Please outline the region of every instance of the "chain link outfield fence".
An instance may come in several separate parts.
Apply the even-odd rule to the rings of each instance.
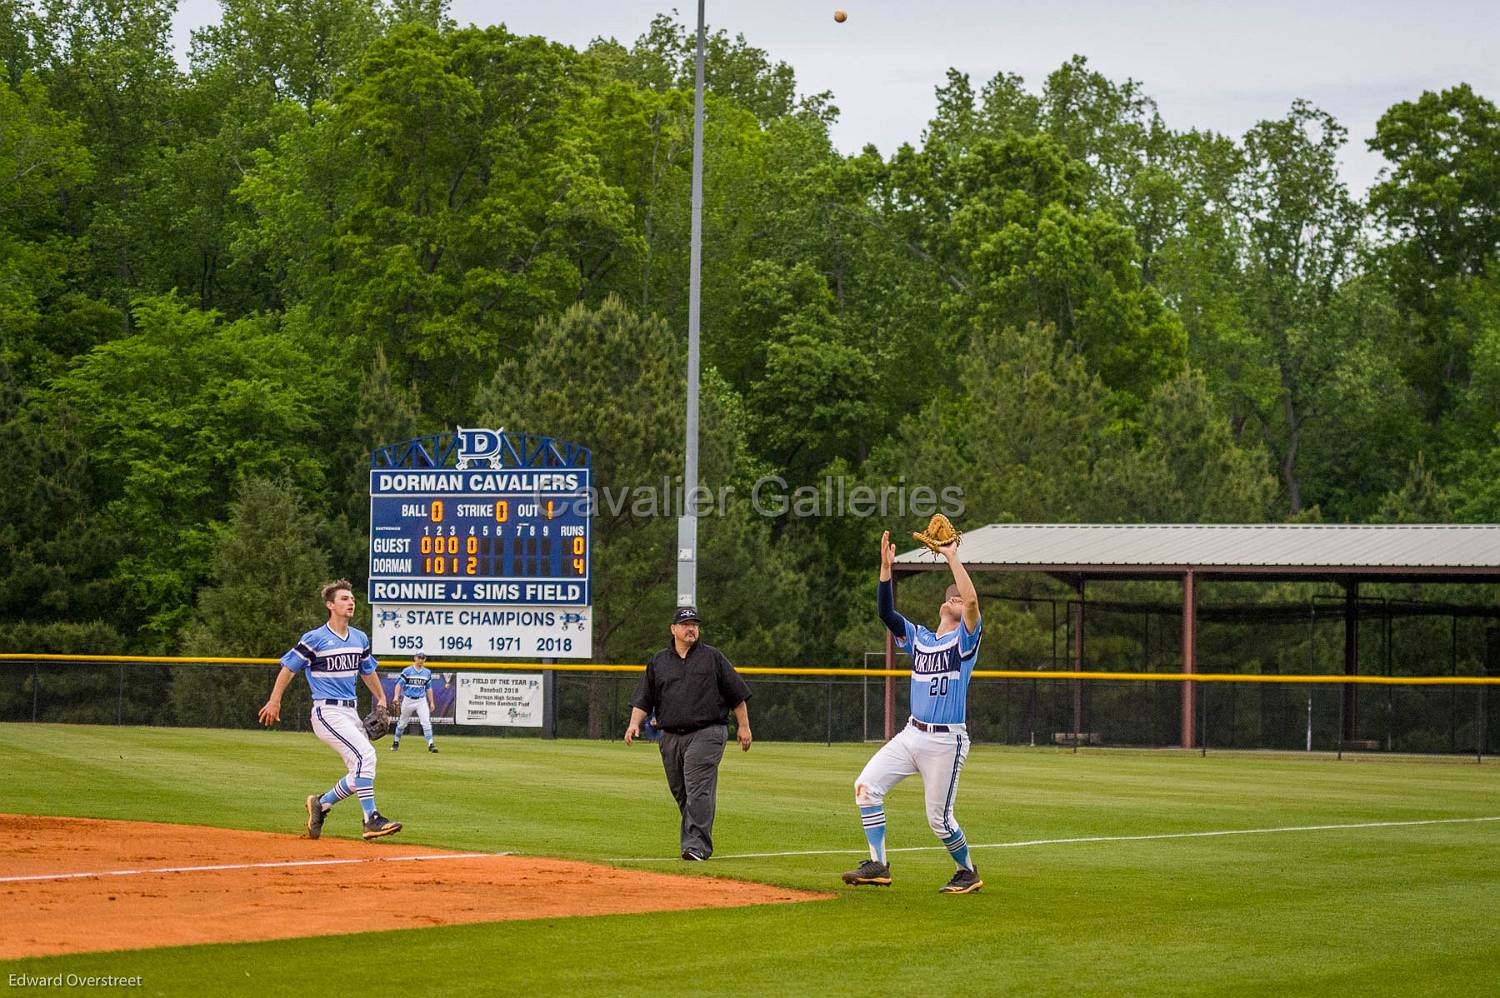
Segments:
[[[1315,602],[1279,611],[1200,608],[1198,671],[1247,680],[1194,683],[1193,723],[1197,743],[1208,748],[1492,754],[1500,748],[1500,735],[1488,715],[1500,692],[1482,679],[1500,680],[1500,612],[1373,601],[1360,603],[1356,658],[1359,677],[1382,685],[1345,683],[1345,607]],[[975,741],[1016,745],[1179,746],[1182,738],[1184,683],[1142,679],[1075,679],[1055,675],[1080,665],[1086,671],[1164,676],[1181,674],[1181,617],[1169,607],[1089,602],[1081,659],[1072,632],[1076,606],[1058,600],[1059,606],[1023,611],[1050,623],[1054,648],[1047,657],[999,662],[984,650],[979,669],[1010,672],[1004,679],[976,675],[968,695],[969,731]],[[252,728],[277,672],[275,664],[209,664],[181,660],[54,662],[12,654],[0,661],[0,722],[25,722]],[[757,739],[811,742],[879,741],[884,733],[884,655],[871,651],[861,661],[837,663],[840,675],[791,675],[745,670],[754,695],[749,710]],[[621,738],[638,672],[557,672],[556,735],[563,738]],[[281,728],[307,730],[309,701],[305,683],[293,683],[284,697]],[[536,737],[539,729],[447,725],[442,734]],[[894,679],[894,715],[898,726],[907,719],[908,681]],[[463,663],[433,663],[434,670],[463,671]],[[1309,684],[1306,675],[1338,680]]]

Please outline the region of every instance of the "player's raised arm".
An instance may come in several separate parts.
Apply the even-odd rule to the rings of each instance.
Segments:
[[[963,617],[966,629],[972,632],[977,628],[980,618],[979,602],[977,592],[967,571],[958,556],[957,550],[958,546],[956,541],[942,546],[939,551],[947,562],[953,575],[954,580],[964,604]]]
[[[877,606],[879,617],[898,642],[906,640],[909,626],[905,618],[895,610],[894,602],[893,575],[893,564],[895,556],[895,547],[890,540],[890,534],[888,530],[882,534],[880,545],[881,550],[879,580],[877,588]]]

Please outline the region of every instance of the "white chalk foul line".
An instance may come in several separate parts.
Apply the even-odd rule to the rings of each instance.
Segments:
[[[1500,821],[1500,816],[1480,817],[1275,827],[1269,828],[1235,829],[1122,836],[1100,836],[1028,840],[994,843],[969,843],[969,849],[1014,848],[1053,845],[1146,841],[1339,830],[1350,830]],[[867,850],[838,849],[715,855],[716,859],[776,858],[801,856],[866,854]],[[679,857],[621,857],[606,862],[675,862]],[[943,846],[917,846],[888,849],[891,853],[945,850]]]
[[[171,873],[203,872],[344,865],[383,862],[417,862],[507,856],[511,853],[473,853],[333,859],[234,864],[187,866],[62,873],[0,877],[0,883],[74,879]]]

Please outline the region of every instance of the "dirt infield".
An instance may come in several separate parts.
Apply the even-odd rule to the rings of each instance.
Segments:
[[[792,902],[831,896],[706,877],[637,872],[579,862],[443,850],[402,844],[398,837],[372,842],[326,838],[315,841],[284,835],[154,823],[0,815],[0,905],[9,915],[9,931],[0,937],[0,959],[203,943],[253,941],[379,930],[550,917],[645,912]]]

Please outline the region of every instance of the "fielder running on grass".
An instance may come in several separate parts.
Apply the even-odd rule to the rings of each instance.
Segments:
[[[412,717],[416,717],[421,727],[429,752],[439,752],[434,743],[431,714],[436,708],[431,686],[433,674],[425,665],[426,655],[418,651],[413,657],[413,662],[403,670],[396,682],[393,694],[400,703],[400,717],[393,733],[392,751],[398,750],[400,739]]]
[[[921,773],[929,825],[951,854],[958,869],[941,891],[955,895],[979,890],[983,885],[971,860],[965,837],[953,813],[959,777],[971,744],[966,729],[966,691],[976,663],[981,636],[981,618],[976,590],[957,555],[957,536],[945,519],[947,543],[928,544],[947,561],[954,578],[939,609],[939,626],[936,633],[909,621],[895,610],[891,578],[895,549],[886,531],[882,536],[877,604],[879,614],[901,650],[913,656],[910,699],[912,715],[909,724],[871,758],[855,782],[855,796],[870,849],[870,858],[841,878],[846,884],[890,886],[891,878],[886,849],[883,800],[891,788],[910,775]]]
[[[376,674],[377,665],[366,634],[350,624],[356,607],[350,582],[341,579],[322,587],[322,597],[329,614],[326,624],[304,634],[296,646],[281,657],[281,668],[267,703],[259,710],[259,720],[268,727],[279,720],[283,693],[297,672],[305,671],[312,696],[312,728],[317,737],[336,751],[345,762],[348,772],[327,793],[306,797],[308,838],[318,839],[328,810],[341,799],[357,794],[364,812],[363,839],[373,839],[401,831],[401,824],[387,820],[375,809],[374,786],[377,756],[356,709],[356,675],[365,683],[378,707],[386,707],[386,697]]]

